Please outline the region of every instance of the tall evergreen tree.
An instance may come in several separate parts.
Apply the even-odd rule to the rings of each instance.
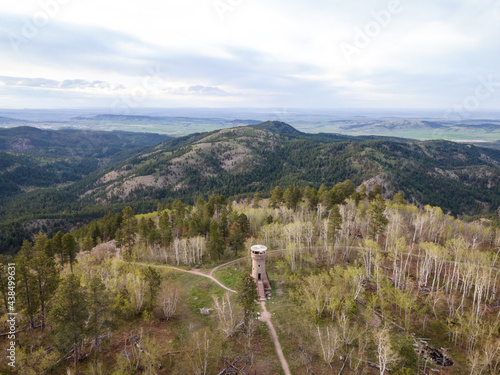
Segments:
[[[165,211],[160,214],[159,219],[159,234],[160,242],[163,247],[169,247],[173,239],[172,229],[170,219],[167,211]]]
[[[342,225],[342,218],[338,205],[334,205],[332,208],[328,223],[329,229],[329,233],[331,234],[333,242],[335,243],[335,240],[338,234],[338,231],[341,229]]]
[[[365,184],[362,184],[359,189],[360,199],[363,200],[367,197],[367,189]]]
[[[302,192],[300,188],[296,186],[289,186],[285,191],[283,194],[283,199],[289,209],[293,209],[294,210],[296,209],[299,202],[302,197]]]
[[[33,241],[33,249],[35,252],[38,251],[45,251],[48,239],[47,235],[43,233],[41,231],[36,234]]]
[[[323,183],[320,187],[318,191],[318,197],[319,201],[323,206],[327,207],[329,204],[330,199],[329,194],[329,190],[327,186]]]
[[[9,282],[8,281],[8,262],[4,255],[0,253],[0,293],[2,297],[4,303],[5,311],[7,314],[9,312],[8,299],[8,290],[9,292],[8,286]]]
[[[148,267],[143,270],[143,274],[146,281],[149,287],[149,308],[152,310],[155,304],[156,297],[162,280],[161,276],[153,267]]]
[[[319,202],[319,197],[318,192],[315,188],[311,188],[307,186],[304,192],[304,195],[308,202],[309,209],[311,210],[315,210]]]
[[[374,201],[371,202],[369,212],[370,216],[369,229],[369,233],[373,240],[378,240],[378,237],[383,234],[388,223],[388,220],[384,213],[386,206],[384,199],[379,195],[377,195]]]
[[[33,275],[29,266],[29,261],[24,252],[22,251],[15,257],[16,269],[16,274],[18,282],[18,297],[25,315],[28,317],[31,329],[34,328],[34,318],[39,306],[39,301],[37,297],[37,285],[35,276]]]
[[[61,231],[58,231],[51,240],[52,244],[51,248],[51,252],[54,256],[56,253],[59,257],[59,260],[62,266],[63,265],[64,265],[66,259],[64,255],[64,252],[62,243],[62,239],[64,235]]]
[[[403,194],[401,193],[396,193],[393,198],[393,203],[403,205],[405,204],[405,199],[404,201]]]
[[[237,294],[237,300],[239,304],[243,307],[244,311],[245,322],[248,322],[248,318],[255,311],[256,307],[256,302],[259,298],[256,284],[252,276],[248,273],[243,273],[245,274],[241,274],[235,287]]]
[[[261,197],[259,193],[255,193],[254,196],[253,204],[252,207],[254,208],[258,208],[260,207]]]
[[[34,256],[35,250],[33,249],[33,245],[31,241],[27,240],[24,240],[22,244],[21,250],[19,251],[18,255],[22,254],[23,255],[26,257],[26,260],[30,260]]]
[[[73,264],[76,258],[77,251],[78,245],[74,237],[71,233],[67,233],[65,234],[64,234],[61,241],[63,250],[63,257],[69,261],[70,265],[71,272],[73,272]]]
[[[135,213],[131,207],[126,207],[123,211],[123,219],[122,223],[121,230],[122,241],[126,244],[127,248],[127,259],[132,255],[132,246],[134,242],[137,229],[137,219]]]
[[[377,199],[377,195],[382,195],[382,190],[381,185],[377,184],[375,184],[373,188],[368,194],[368,198],[370,202],[375,200]]]
[[[271,191],[270,206],[272,208],[277,208],[283,201],[283,192],[281,188],[282,187],[276,186],[274,190]]]
[[[238,251],[243,250],[244,250],[244,246],[245,236],[243,232],[239,223],[238,222],[234,222],[231,227],[230,230],[229,241],[234,251],[234,256],[237,257]]]
[[[57,291],[56,299],[56,303],[49,315],[49,320],[55,324],[55,335],[58,346],[61,352],[65,352],[67,348],[72,346],[74,359],[75,373],[78,374],[78,364],[80,357],[80,347],[82,346],[86,331],[85,324],[89,316],[88,301],[86,294],[80,283],[80,279],[74,274],[71,274],[62,281],[60,286]]]
[[[209,238],[208,243],[208,247],[211,254],[218,257],[220,260],[225,251],[226,245],[221,233],[220,229],[216,221],[212,221],[210,225]]]
[[[87,333],[92,338],[96,352],[94,358],[94,364],[97,365],[98,358],[101,346],[102,337],[112,326],[111,301],[110,295],[101,279],[97,274],[90,281],[87,287],[88,305],[88,328]]]
[[[48,256],[44,251],[37,251],[34,257],[29,262],[29,266],[34,272],[37,287],[38,299],[40,303],[42,327],[42,331],[44,329],[47,310],[47,303],[57,288],[59,281],[59,271],[53,258]]]

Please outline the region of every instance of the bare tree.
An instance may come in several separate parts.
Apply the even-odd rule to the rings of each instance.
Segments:
[[[390,333],[389,328],[385,327],[377,332],[375,337],[377,346],[377,352],[379,364],[380,375],[383,375],[392,363],[394,363],[398,358],[397,354],[392,347],[390,340]]]
[[[163,316],[167,321],[172,319],[174,315],[176,310],[179,297],[182,289],[178,284],[166,281],[162,281],[160,288],[160,292],[157,298],[157,303],[161,310]]]
[[[212,297],[214,302],[213,307],[216,312],[219,319],[219,329],[228,337],[232,336],[236,330],[237,322],[235,315],[234,309],[235,307],[231,301],[229,293],[226,293],[221,299],[214,295]]]
[[[138,275],[131,275],[129,278],[129,289],[131,293],[132,299],[133,304],[135,309],[135,313],[138,314],[140,313],[144,304],[147,287],[147,282],[143,278]]]
[[[189,373],[197,375],[204,375],[216,373],[215,371],[220,355],[220,341],[208,328],[204,328],[195,332],[187,344],[188,349],[186,353],[187,364],[190,369]]]
[[[323,333],[318,326],[317,328],[318,340],[320,344],[321,353],[325,362],[331,367],[331,364],[337,353],[341,345],[341,340],[337,331],[332,327],[327,326]]]

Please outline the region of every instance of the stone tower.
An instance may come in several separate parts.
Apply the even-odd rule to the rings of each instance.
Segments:
[[[262,245],[255,245],[251,247],[252,267],[252,275],[257,285],[259,296],[261,299],[265,299],[265,290],[269,290],[271,289],[269,281],[265,267],[265,263],[266,253],[267,247]]]

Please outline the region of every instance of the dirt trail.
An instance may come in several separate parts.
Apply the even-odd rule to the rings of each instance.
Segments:
[[[192,274],[207,278],[211,280],[221,287],[230,292],[237,293],[236,291],[227,287],[217,280],[213,275],[215,271],[245,259],[246,258],[241,258],[234,260],[218,266],[212,269],[208,275],[203,273],[198,270],[187,270],[173,266],[163,265],[157,265],[139,262],[131,262],[134,264],[148,267],[172,269],[178,271]],[[271,319],[271,314],[267,311],[264,300],[259,303],[263,311],[260,320],[266,323],[270,332],[276,351],[285,375],[291,375],[291,373],[287,362],[284,356],[282,348],[280,344],[279,339]],[[121,255],[118,250],[116,256],[119,260]]]
[[[212,269],[209,274],[211,276],[218,270],[225,267],[233,264],[243,260],[247,258],[245,257],[243,258],[236,259],[218,266]]]
[[[263,310],[260,320],[266,323],[268,327],[273,341],[275,346],[276,352],[281,363],[285,375],[291,375],[291,373],[287,362],[285,358],[280,344],[279,339],[273,324],[271,320],[271,313],[268,312],[265,305],[265,302],[261,301],[263,302],[259,302]]]
[[[130,262],[137,265],[139,265],[148,267],[161,268],[165,268],[172,269],[178,271],[192,274],[210,279],[224,289],[230,292],[235,293],[236,293],[236,291],[227,287],[210,274],[208,275],[203,273],[198,270],[187,270],[173,266],[163,265],[159,265],[137,262]]]

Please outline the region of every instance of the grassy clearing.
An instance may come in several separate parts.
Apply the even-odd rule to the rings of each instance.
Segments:
[[[244,271],[237,265],[233,265],[220,269],[215,272],[213,276],[223,284],[229,288],[234,289],[240,276]]]

